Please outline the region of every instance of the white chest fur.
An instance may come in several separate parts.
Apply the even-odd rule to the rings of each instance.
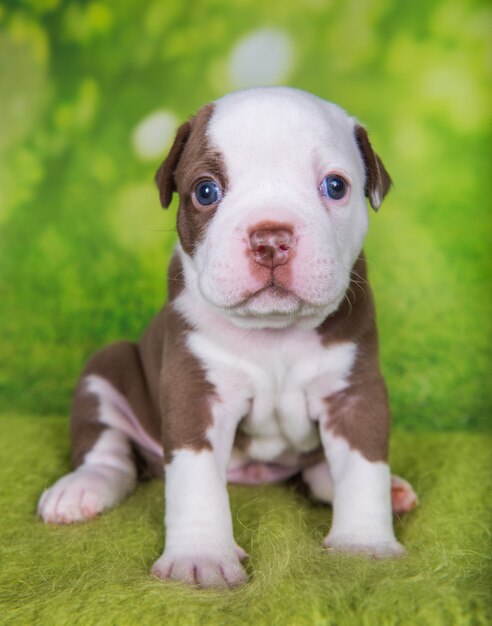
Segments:
[[[315,423],[326,409],[325,397],[344,388],[355,358],[356,348],[354,343],[347,342],[324,347],[316,330],[276,329],[251,330],[238,328],[218,314],[203,309],[199,315],[195,309],[193,319],[196,330],[189,333],[187,340],[188,347],[200,360],[205,368],[208,380],[215,386],[218,398],[217,409],[237,421],[242,418],[240,429],[252,438],[248,451],[249,457],[263,461],[281,460],[288,463],[289,455],[312,450],[319,445],[318,427]],[[177,307],[190,319],[189,297],[183,293]]]

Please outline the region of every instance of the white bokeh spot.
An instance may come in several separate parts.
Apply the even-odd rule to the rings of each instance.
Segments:
[[[132,144],[135,152],[140,159],[147,161],[153,160],[164,157],[166,148],[168,148],[174,136],[178,123],[177,118],[171,113],[164,110],[159,110],[150,114],[140,121],[132,133]]]
[[[243,88],[281,84],[288,76],[292,69],[294,58],[294,46],[288,34],[283,31],[274,29],[261,29],[251,33],[239,41],[233,50],[229,62],[229,73],[231,81],[236,88]]]

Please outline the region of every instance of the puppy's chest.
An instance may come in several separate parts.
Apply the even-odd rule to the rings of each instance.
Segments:
[[[239,429],[248,439],[248,455],[258,460],[270,461],[289,454],[309,451],[319,446],[318,426],[316,422],[326,410],[325,398],[345,387],[354,362],[356,347],[352,342],[324,347],[316,331],[297,331],[245,333],[239,330],[236,337],[213,337],[202,331],[193,331],[188,338],[188,346],[203,364],[208,380],[215,386],[221,415],[231,419],[240,419]]]

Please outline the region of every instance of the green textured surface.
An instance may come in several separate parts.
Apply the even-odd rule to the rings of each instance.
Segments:
[[[229,488],[236,539],[251,555],[246,567],[252,578],[246,588],[231,592],[195,591],[149,578],[149,568],[162,549],[163,483],[144,483],[122,506],[95,521],[70,527],[49,527],[34,519],[36,500],[43,487],[68,470],[67,426],[61,418],[9,416],[0,423],[0,456],[11,460],[3,470],[0,504],[2,515],[0,527],[0,600],[3,611],[0,621],[3,625],[104,625],[163,624],[171,626],[230,626],[246,624],[264,626],[309,625],[391,626],[395,625],[444,626],[467,624],[487,626],[492,618],[490,603],[491,561],[490,534],[492,475],[483,471],[491,452],[491,438],[475,434],[397,433],[392,444],[393,469],[411,480],[420,494],[421,507],[395,523],[397,536],[407,546],[408,554],[400,560],[376,561],[324,553],[319,545],[327,532],[331,516],[329,507],[312,504],[292,485]]]
[[[180,7],[180,2],[121,2],[63,3],[45,0],[0,9],[0,250],[0,320],[3,358],[0,363],[0,409],[42,413],[66,413],[72,387],[84,359],[104,342],[121,337],[136,338],[163,298],[165,269],[174,240],[175,211],[161,211],[152,178],[160,159],[141,160],[132,145],[132,133],[139,122],[155,110],[165,110],[181,121],[203,104],[234,87],[227,63],[239,38],[266,26],[280,29],[290,39],[295,59],[285,82],[336,101],[368,125],[372,140],[396,183],[379,214],[372,217],[367,249],[379,313],[383,365],[391,390],[396,424],[405,428],[437,430],[483,429],[490,426],[491,386],[483,384],[491,369],[489,351],[492,319],[490,245],[491,221],[489,76],[485,56],[492,10],[486,4],[455,1],[335,3],[308,2],[301,8],[297,2],[267,3],[245,0],[233,7],[220,0]]]
[[[314,0],[277,2],[208,0],[202,2],[25,0],[0,3],[0,352],[1,508],[0,624],[289,624],[487,624],[485,585],[491,586],[486,529],[490,522],[490,442],[481,433],[491,429],[492,398],[490,346],[492,333],[490,68],[487,59],[492,12],[489,2],[472,0],[329,2]],[[175,238],[175,203],[169,212],[161,212],[152,178],[160,158],[143,159],[134,145],[134,130],[155,110],[173,115],[177,123],[239,83],[228,63],[239,40],[265,28],[274,29],[290,43],[293,58],[281,82],[305,89],[342,105],[364,123],[395,184],[378,215],[373,215],[366,250],[378,309],[382,364],[390,389],[395,425],[394,466],[418,488],[422,508],[398,525],[398,533],[409,548],[410,557],[396,563],[373,563],[322,555],[317,546],[329,523],[328,509],[311,506],[287,487],[231,490],[238,537],[251,554],[252,582],[246,589],[226,595],[194,594],[149,580],[146,572],[162,546],[161,488],[156,484],[145,484],[123,507],[88,525],[74,528],[45,528],[33,518],[39,492],[68,468],[67,416],[71,391],[85,357],[104,343],[117,338],[136,338],[165,297],[164,274]]]

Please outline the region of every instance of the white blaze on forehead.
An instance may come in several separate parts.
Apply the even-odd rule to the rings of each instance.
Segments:
[[[326,174],[325,169],[338,168],[347,171],[360,169],[352,173],[362,175],[362,167],[353,134],[354,122],[341,108],[300,90],[281,87],[252,89],[234,93],[224,97],[215,103],[214,112],[209,125],[209,138],[223,153],[227,166],[228,175],[232,183],[253,172],[260,177],[263,186],[271,176],[302,180],[307,189],[314,177]]]

